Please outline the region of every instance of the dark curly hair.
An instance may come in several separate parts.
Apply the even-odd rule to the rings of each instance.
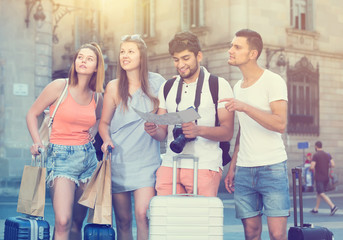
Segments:
[[[175,34],[173,39],[169,42],[169,51],[170,55],[172,55],[176,52],[181,52],[185,50],[190,50],[188,51],[193,52],[196,57],[199,51],[201,51],[200,43],[198,38],[196,35],[189,31],[183,31],[185,32],[180,32]]]

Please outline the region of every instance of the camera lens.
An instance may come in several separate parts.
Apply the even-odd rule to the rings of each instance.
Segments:
[[[173,140],[170,144],[170,146],[171,150],[176,153],[181,153],[187,142],[189,142],[195,140],[195,138],[186,138],[184,134],[183,135],[182,127],[179,125],[175,125],[173,129],[174,142]]]
[[[176,153],[180,153],[182,152],[185,145],[187,141],[186,140],[186,139],[182,133],[181,135],[180,135],[170,143],[170,147],[172,151]]]

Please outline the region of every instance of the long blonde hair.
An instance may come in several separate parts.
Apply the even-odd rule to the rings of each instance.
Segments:
[[[93,74],[89,83],[89,88],[93,91],[98,92],[102,92],[104,91],[103,86],[105,74],[105,71],[103,55],[100,47],[97,43],[93,42],[82,45],[82,46],[78,49],[73,58],[72,66],[71,67],[69,73],[69,84],[72,85],[77,85],[78,83],[77,73],[75,67],[75,61],[81,49],[83,49],[87,48],[93,51],[97,57],[97,71],[93,73]]]

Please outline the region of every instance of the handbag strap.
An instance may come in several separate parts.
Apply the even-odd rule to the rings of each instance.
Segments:
[[[99,98],[99,95],[96,91],[95,94],[95,100],[96,106],[97,106]]]
[[[66,79],[66,83],[64,89],[59,98],[53,113],[49,120],[48,127],[51,128],[53,121],[54,117],[61,102],[63,98],[67,91],[68,87],[68,80],[66,77],[65,81]]]

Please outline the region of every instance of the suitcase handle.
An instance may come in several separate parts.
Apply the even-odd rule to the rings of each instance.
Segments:
[[[296,186],[296,174],[298,174],[298,180],[299,202],[300,221],[300,227],[302,227],[304,226],[303,219],[303,206],[302,187],[302,169],[297,168],[293,168],[292,171],[293,190],[293,199],[294,217],[294,225],[296,228],[297,224],[297,202],[296,197],[297,199]]]
[[[172,190],[172,194],[175,195],[176,195],[177,177],[177,161],[180,159],[193,159],[193,167],[194,171],[193,178],[193,194],[191,195],[197,195],[198,176],[198,161],[199,159],[193,155],[189,154],[180,154],[173,157],[173,171]],[[189,195],[191,194],[186,194]]]

